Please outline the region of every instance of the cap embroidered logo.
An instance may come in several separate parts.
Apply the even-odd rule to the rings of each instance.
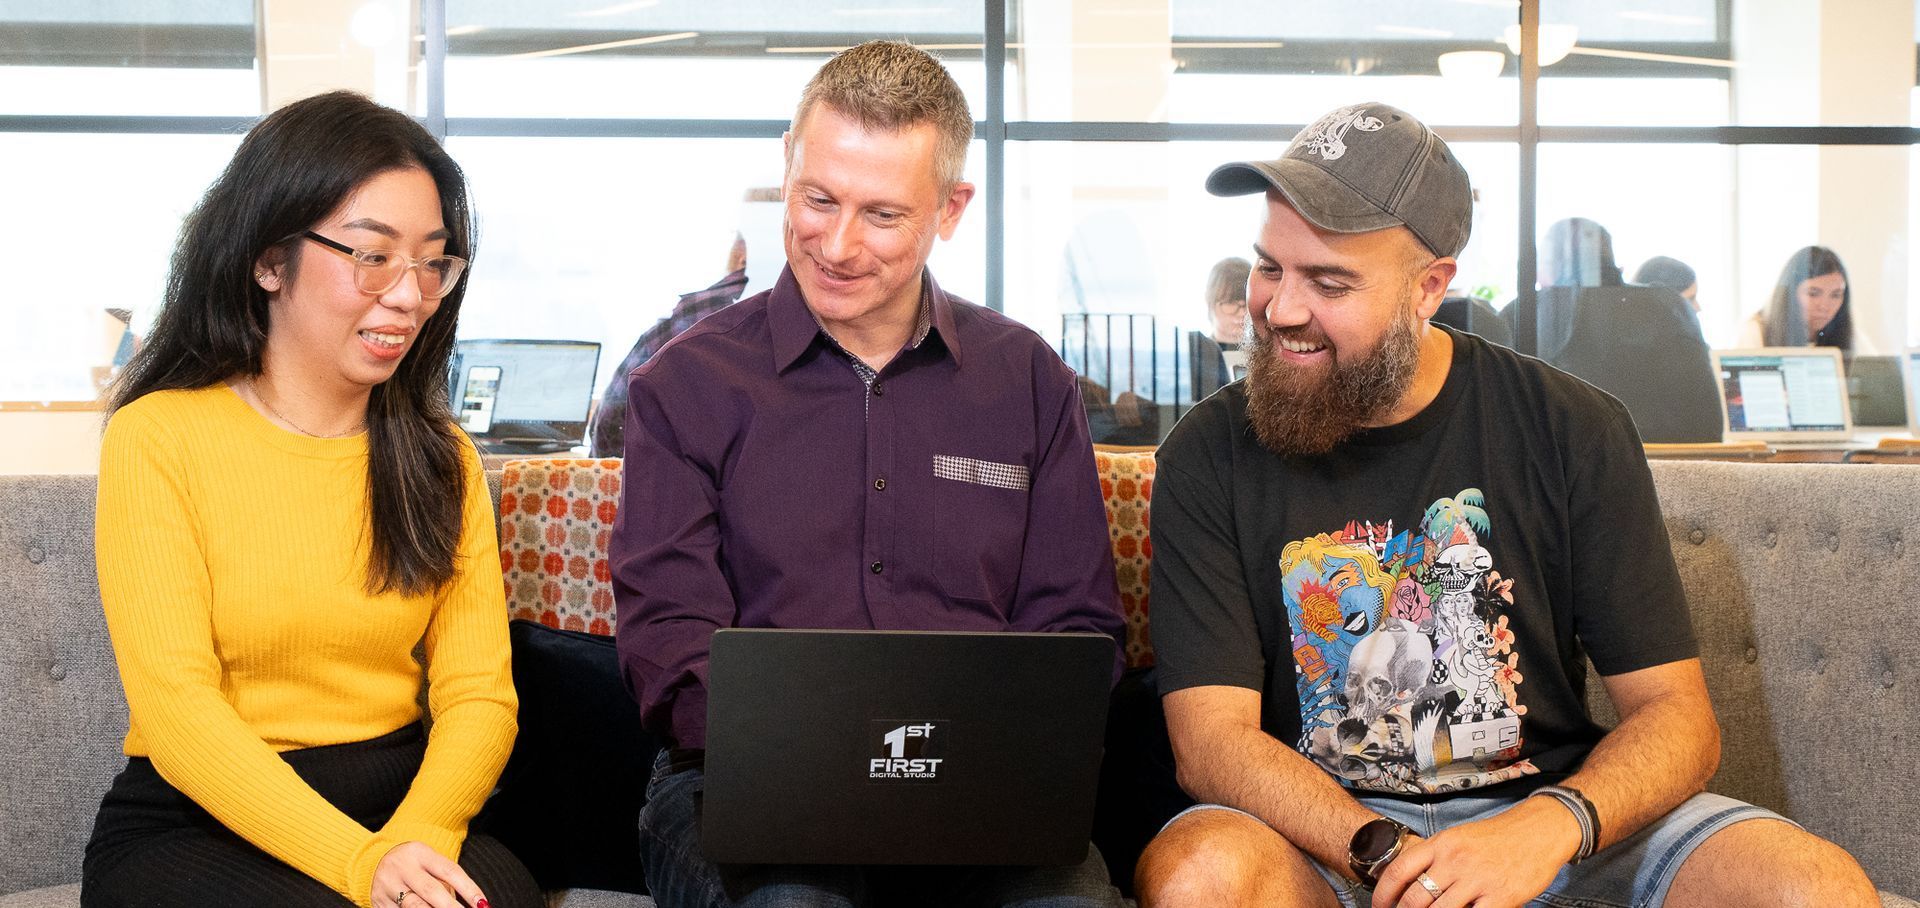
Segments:
[[[1305,153],[1318,155],[1328,161],[1339,160],[1348,150],[1343,138],[1351,128],[1369,132],[1381,130],[1385,124],[1381,119],[1365,115],[1363,106],[1353,106],[1336,110],[1310,126],[1297,140],[1302,143]]]

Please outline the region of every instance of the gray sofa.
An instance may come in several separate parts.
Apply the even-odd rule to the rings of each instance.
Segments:
[[[1653,468],[1694,617],[1724,736],[1724,758],[1712,789],[1779,810],[1852,851],[1884,891],[1920,894],[1920,866],[1912,858],[1920,796],[1911,780],[1920,720],[1920,641],[1902,635],[1920,620],[1912,591],[1920,585],[1920,467],[1654,462]],[[0,744],[0,908],[74,908],[81,854],[99,798],[120,765],[125,709],[97,598],[92,535],[93,479],[86,476],[0,476],[0,714],[8,726]],[[639,896],[574,890],[553,895],[553,903],[571,908],[634,908],[651,903]],[[1903,897],[1886,895],[1885,905],[1920,908]]]

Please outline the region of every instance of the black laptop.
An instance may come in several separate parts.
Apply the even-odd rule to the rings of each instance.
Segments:
[[[708,734],[700,835],[705,856],[716,863],[976,865],[1073,865],[1087,856],[1115,650],[1113,639],[1099,634],[1065,634],[725,629],[713,637],[709,670]]]

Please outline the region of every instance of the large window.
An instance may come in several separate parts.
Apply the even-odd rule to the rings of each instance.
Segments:
[[[221,168],[238,142],[232,131],[261,110],[260,80],[255,59],[254,3],[244,0],[175,2],[12,3],[0,7],[0,172],[0,192],[8,215],[0,220],[0,268],[7,276],[0,298],[0,317],[10,329],[0,333],[0,402],[69,401],[93,398],[111,368],[130,317],[137,331],[152,320],[181,219]]]
[[[1058,345],[1111,402],[1124,393],[1167,407],[1152,432],[1163,430],[1194,393],[1185,334],[1205,327],[1201,290],[1213,263],[1248,252],[1257,206],[1205,195],[1204,175],[1224,160],[1275,156],[1302,123],[1339,104],[1378,99],[1417,113],[1458,147],[1477,189],[1476,225],[1453,292],[1502,306],[1540,284],[1538,246],[1557,221],[1581,216],[1606,227],[1627,278],[1653,255],[1681,258],[1699,275],[1700,322],[1709,341],[1731,344],[1794,249],[1819,242],[1848,260],[1859,332],[1883,352],[1909,345],[1919,324],[1909,272],[1915,141],[1915,0],[1319,0],[1278,5],[1262,0],[967,0],[939,5],[892,0],[808,6],[772,2],[373,0],[328,12],[337,57],[307,52],[315,7],[216,0],[79,3],[27,0],[0,9],[0,188],[36,216],[10,220],[0,248],[14,280],[0,303],[24,331],[0,345],[0,400],[89,398],[113,351],[104,309],[132,309],[136,329],[151,320],[179,219],[218,170],[249,118],[284,100],[334,85],[362,88],[423,118],[470,171],[484,231],[461,332],[467,336],[572,337],[603,343],[601,385],[636,336],[683,294],[716,281],[735,233],[747,240],[750,291],[767,287],[780,266],[780,138],[804,81],[832,52],[873,37],[912,39],[948,62],[979,124],[967,175],[980,189],[955,241],[939,246],[932,265],[943,286],[1023,320]]]

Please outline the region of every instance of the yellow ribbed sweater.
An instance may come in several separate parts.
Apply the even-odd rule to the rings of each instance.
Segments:
[[[470,820],[495,783],[517,731],[495,520],[477,454],[469,445],[460,574],[438,595],[367,594],[367,438],[315,439],[280,430],[222,384],[198,390],[150,393],[114,414],[104,434],[96,510],[97,567],[103,605],[131,711],[125,753],[150,758],[161,775],[241,837],[365,907],[370,904],[371,875],[383,855],[396,844],[415,839],[456,860]],[[389,824],[372,833],[319,797],[276,753],[377,738],[418,720],[422,668],[412,655],[424,643],[433,724],[424,763]]]

